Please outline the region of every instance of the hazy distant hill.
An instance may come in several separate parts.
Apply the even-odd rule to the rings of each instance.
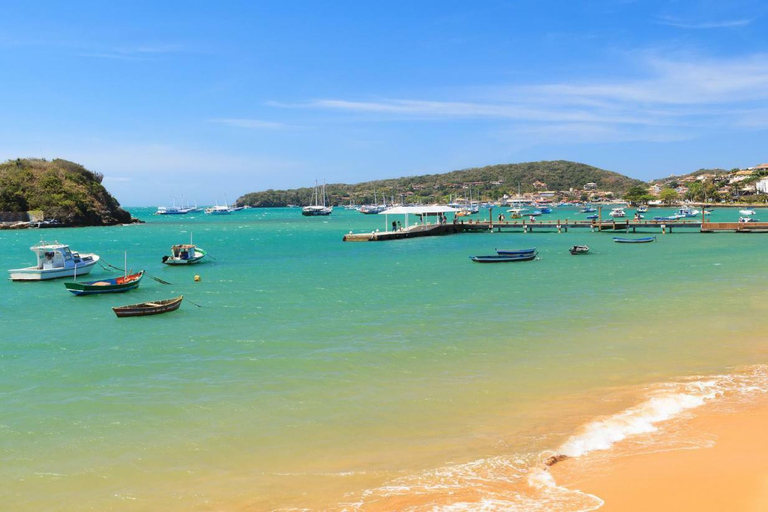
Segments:
[[[643,185],[642,181],[630,178],[620,174],[579,163],[567,161],[544,161],[516,164],[504,164],[460,170],[444,173],[365,182],[356,184],[328,184],[326,188],[330,203],[338,205],[352,202],[358,204],[373,203],[375,190],[379,197],[394,198],[399,201],[401,195],[409,194],[408,202],[446,202],[451,195],[463,197],[469,193],[465,186],[471,184],[473,198],[496,200],[505,194],[516,195],[519,189],[522,193],[534,191],[534,182],[545,183],[548,190],[582,189],[586,183],[596,183],[600,190],[621,193],[635,185]],[[237,200],[237,204],[255,206],[284,206],[288,204],[306,205],[310,203],[313,188],[307,188],[287,190],[270,190],[245,194]]]
[[[69,225],[106,225],[131,222],[131,215],[120,207],[119,202],[100,184],[104,176],[92,172],[75,163],[59,159],[48,161],[40,159],[16,159],[0,164],[0,212],[23,212],[35,210],[42,210],[46,219],[56,219]]]

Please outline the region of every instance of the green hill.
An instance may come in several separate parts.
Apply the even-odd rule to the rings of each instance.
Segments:
[[[67,225],[82,226],[110,225],[131,222],[131,215],[120,207],[119,203],[104,187],[101,183],[103,176],[88,170],[78,164],[60,159],[49,161],[42,159],[16,159],[0,164],[0,212],[22,212],[41,210],[46,219],[55,219]]]
[[[580,163],[565,161],[544,161],[516,164],[504,164],[460,170],[444,173],[365,182],[356,184],[328,184],[326,188],[330,203],[336,205],[352,202],[358,204],[373,203],[375,190],[379,197],[394,198],[398,201],[402,195],[408,196],[407,202],[446,202],[452,197],[468,195],[467,187],[471,187],[473,198],[481,200],[497,200],[505,194],[516,195],[519,189],[522,193],[534,191],[534,183],[545,184],[547,189],[555,191],[582,190],[586,183],[595,183],[599,190],[621,194],[634,185],[644,185],[642,181]],[[245,194],[237,200],[237,204],[261,207],[310,204],[312,187],[288,190],[270,190]]]

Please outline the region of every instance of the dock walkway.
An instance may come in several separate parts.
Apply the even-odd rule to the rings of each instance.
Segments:
[[[566,220],[518,221],[503,221],[499,222],[481,221],[460,222],[454,223],[417,225],[394,231],[377,231],[362,233],[349,233],[343,237],[343,241],[381,241],[428,236],[437,236],[470,232],[521,232],[525,233],[546,232],[566,232],[570,229],[587,229],[594,233],[604,231],[632,233],[641,232],[673,232],[680,229],[696,229],[703,233],[728,232],[751,233],[768,233],[768,222],[703,222],[696,220],[655,221],[651,220],[631,220],[589,221],[564,219]]]

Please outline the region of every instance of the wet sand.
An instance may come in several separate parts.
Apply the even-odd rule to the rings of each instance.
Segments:
[[[690,434],[715,441],[712,447],[676,450],[605,458],[599,461],[589,461],[590,456],[562,461],[550,469],[558,484],[573,489],[577,489],[601,498],[605,503],[601,511],[768,511],[768,401],[764,397],[757,403],[729,411],[720,411],[704,407],[682,427]]]

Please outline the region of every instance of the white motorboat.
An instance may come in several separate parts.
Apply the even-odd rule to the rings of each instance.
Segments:
[[[683,207],[678,210],[677,215],[682,218],[685,217],[695,217],[701,213],[699,210],[694,209],[686,207]]]
[[[755,210],[749,209],[742,209],[744,210],[739,210],[739,213],[744,216],[748,216],[757,214],[756,213]]]
[[[609,214],[611,217],[618,218],[622,218],[626,216],[625,212],[623,208],[613,208]]]
[[[12,281],[36,281],[53,279],[65,277],[75,277],[88,274],[99,260],[99,256],[94,254],[81,254],[71,251],[68,245],[56,243],[48,244],[43,242],[30,248],[37,255],[37,265],[29,267],[8,270]]]

